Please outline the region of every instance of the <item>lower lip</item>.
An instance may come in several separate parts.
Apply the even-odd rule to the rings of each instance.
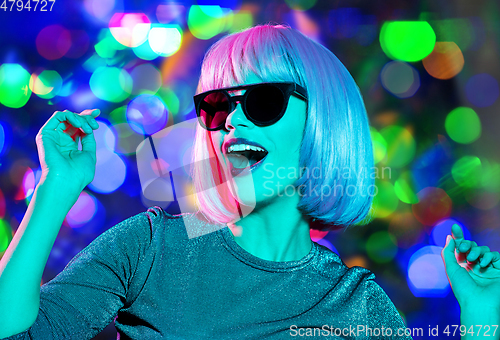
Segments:
[[[267,157],[267,155],[258,162],[249,167],[243,168],[234,168],[231,162],[229,162],[229,165],[230,171],[233,177],[237,176],[242,177],[240,176],[245,176],[255,171],[259,168],[261,167]]]

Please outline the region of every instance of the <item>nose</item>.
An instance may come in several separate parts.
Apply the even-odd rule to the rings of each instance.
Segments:
[[[230,131],[230,127],[234,129],[237,125],[242,126],[246,126],[248,127],[251,123],[246,117],[243,111],[240,101],[237,101],[236,104],[237,104],[234,110],[230,113],[226,119],[225,126],[226,130]]]

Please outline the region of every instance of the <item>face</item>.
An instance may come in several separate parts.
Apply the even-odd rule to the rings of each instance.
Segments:
[[[300,174],[299,165],[300,146],[306,119],[306,102],[292,95],[289,100],[286,111],[282,118],[272,125],[261,127],[255,125],[246,118],[239,102],[235,109],[227,118],[224,129],[210,132],[214,149],[227,178],[231,179],[230,187],[233,195],[241,204],[258,208],[284,196],[289,197],[297,194],[293,184]],[[267,155],[253,171],[246,171],[238,175],[231,175],[231,162],[233,158],[223,152],[223,143],[233,138],[244,138],[260,145],[267,151]],[[252,73],[246,80],[246,85],[264,82]],[[231,96],[243,94],[246,90],[232,92]]]

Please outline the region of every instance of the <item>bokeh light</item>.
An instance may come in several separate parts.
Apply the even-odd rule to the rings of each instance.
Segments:
[[[116,141],[116,137],[112,128],[109,127],[105,122],[100,119],[96,119],[100,128],[94,131],[94,135],[96,142],[96,172],[93,180],[88,186],[92,191],[100,193],[110,193],[118,189],[125,181],[127,170],[124,160],[114,152]]]
[[[71,45],[69,49],[65,55],[68,58],[77,59],[83,56],[87,51],[90,43],[90,39],[87,33],[83,30],[70,30],[71,41]]]
[[[109,115],[109,120],[114,124],[122,123],[127,122],[126,113],[127,107],[128,106],[124,105],[113,110]]]
[[[50,25],[41,30],[38,35],[36,39],[36,46],[39,54],[45,58],[49,60],[54,60],[59,59],[66,55],[70,48],[72,44],[71,37],[71,33],[65,28],[60,25]]]
[[[22,166],[20,163],[18,168],[20,172],[19,175],[23,174],[22,175],[21,185],[18,189],[17,193],[14,197],[15,200],[26,200],[26,204],[30,201],[34,191],[37,183],[40,179],[41,171],[37,174],[28,166]]]
[[[385,89],[397,97],[402,98],[407,98],[413,96],[420,87],[420,77],[417,70],[408,63],[397,61],[391,61],[383,67],[380,75],[382,84]]]
[[[438,79],[449,79],[461,72],[464,66],[464,58],[462,52],[456,43],[451,41],[452,42],[436,42],[434,49],[427,57],[422,60],[423,66],[430,75]]]
[[[86,191],[83,191],[76,202],[73,206],[68,213],[66,217],[66,222],[73,228],[77,228],[82,226],[93,218],[96,213],[97,209],[97,201],[95,197]]]
[[[6,135],[5,131],[1,122],[0,123],[0,154],[1,156],[4,152],[6,148],[5,147],[7,143],[6,139]]]
[[[5,220],[1,219],[0,220],[0,253],[5,251],[7,248],[9,244],[12,239],[12,233],[11,229],[9,225]]]
[[[445,122],[445,128],[447,133],[451,139],[458,143],[464,144],[468,144],[473,142],[479,138],[481,134],[481,123],[479,117],[473,109],[466,107],[458,107],[451,111],[447,116]]]
[[[386,231],[378,231],[371,235],[368,239],[366,243],[366,250],[369,257],[374,261],[378,263],[385,263],[390,261],[394,258],[398,251],[397,242],[396,238],[390,233]]]
[[[164,103],[160,98],[154,95],[144,94],[135,98],[128,104],[127,111],[127,119],[132,129],[138,133],[151,135],[163,129],[168,119],[168,113]]]
[[[114,67],[100,67],[93,73],[90,79],[89,84],[92,91],[97,98],[111,102],[120,102],[126,99],[131,93],[133,87],[133,83],[132,79],[126,70]]]
[[[121,44],[127,47],[136,47],[144,43],[146,40],[151,27],[151,23],[147,16],[143,13],[115,13],[112,17],[109,24],[110,31],[114,38]]]
[[[254,25],[254,17],[253,15],[250,11],[240,10],[239,11],[233,12],[232,19],[232,23],[229,29],[229,33],[233,33],[237,32]]]
[[[93,16],[99,19],[105,19],[111,13],[115,6],[115,0],[84,0],[84,7],[87,12]]]
[[[450,216],[452,208],[452,200],[443,189],[434,187],[427,187],[419,191],[417,195],[420,202],[412,205],[412,210],[415,217],[418,221],[427,226],[434,226],[437,222]]]
[[[425,236],[425,232],[423,227],[421,223],[417,221],[411,212],[407,212],[399,213],[397,212],[392,215],[388,228],[388,232],[389,232],[396,237],[398,243],[398,247],[407,249],[423,241]]]
[[[226,27],[226,17],[227,11],[224,11],[220,6],[216,5],[204,6],[194,5],[190,7],[187,24],[192,35],[199,39],[206,40],[210,39],[223,32]]]
[[[315,21],[313,17],[306,12],[298,10],[294,10],[290,13],[293,18],[292,20],[296,23],[296,28],[305,35],[315,41],[319,41],[321,38],[321,29],[317,22]]]
[[[108,126],[106,122],[105,122],[99,118],[96,120],[99,125],[99,129],[94,131],[94,137],[96,141],[96,148],[98,151],[102,149],[109,151],[114,152],[115,148],[116,140],[115,130]]]
[[[67,97],[73,94],[74,94],[77,89],[77,83],[75,80],[71,79],[70,79],[65,82],[63,82],[63,84],[59,92],[58,91],[58,96],[63,97]]]
[[[385,165],[392,167],[403,167],[412,161],[415,155],[416,149],[416,143],[411,133],[406,129],[402,127],[393,125],[380,129],[380,133],[387,143],[387,157],[385,161]]]
[[[131,128],[129,124],[125,123],[115,124],[112,128],[116,131],[117,140],[114,148],[114,152],[122,154],[126,154],[126,155],[135,153],[138,146],[144,139],[143,135],[137,133]],[[109,133],[113,134],[111,129],[105,133]]]
[[[167,3],[165,4],[159,4],[156,9],[156,17],[159,23],[163,23],[166,24],[175,21],[180,19],[178,18],[184,18],[185,16],[186,9],[184,5],[175,3]]]
[[[122,50],[127,47],[118,42],[113,36],[109,28],[107,29],[101,29],[101,30],[98,36],[98,43],[93,46],[98,56],[102,58],[113,58],[118,50]],[[99,58],[95,58],[96,56],[94,54],[94,58],[90,58],[83,66],[90,72],[95,71],[98,67],[107,65]]]
[[[88,186],[92,191],[100,193],[110,193],[118,189],[123,183],[126,177],[126,165],[122,159],[116,154],[106,149],[100,149],[96,154],[97,161],[96,164],[96,170],[94,179]]]
[[[344,258],[343,257],[343,261],[347,267],[351,268],[357,266],[361,267],[366,268],[369,266],[368,261],[364,256],[359,255],[355,255],[355,256]]]
[[[6,63],[0,66],[0,103],[8,107],[15,108],[19,108],[25,105],[28,101],[32,92],[29,87],[30,75],[20,64]]]
[[[480,38],[475,36],[474,28],[470,18],[447,18],[449,19],[433,20],[429,21],[434,30],[436,35],[437,41],[444,42],[453,42],[457,44],[462,51],[468,50],[471,46],[475,39]]]
[[[62,87],[62,79],[58,72],[53,70],[44,70],[39,74],[32,74],[30,81],[30,88],[32,92],[36,94],[41,98],[45,99],[49,99],[53,98],[58,95]]]
[[[159,90],[158,94],[162,99],[166,105],[168,109],[169,114],[176,116],[179,112],[180,108],[180,99],[176,92],[171,89],[167,87],[164,87]]]
[[[465,239],[471,239],[471,235],[468,229],[461,223],[454,219],[450,218],[442,221],[435,225],[432,231],[431,235],[431,239],[436,246],[444,247],[446,243],[446,239],[447,235],[451,235],[451,229],[454,224],[456,224],[460,226],[463,232]]]
[[[159,56],[163,57],[167,57],[172,55],[180,49],[182,41],[182,30],[180,26],[176,25],[153,25],[149,32],[148,37],[149,44],[152,51]]]
[[[481,73],[470,77],[466,84],[465,88],[466,96],[470,103],[477,107],[487,107],[492,105],[498,98],[500,91],[498,81],[494,77],[489,74],[485,73]]]
[[[499,203],[500,199],[500,194],[494,192],[483,190],[476,190],[472,191],[468,191],[464,193],[465,198],[469,204],[478,209],[484,210],[488,210],[494,208]]]
[[[0,188],[0,218],[4,218],[5,217],[6,209],[6,204],[5,197],[2,190]]]
[[[384,218],[390,215],[397,209],[398,203],[398,199],[394,190],[394,186],[390,182],[381,180],[376,180],[376,186],[375,195],[373,201],[373,211],[374,217],[380,218]]]
[[[458,160],[454,163],[451,171],[453,179],[461,186],[470,188],[477,187],[481,184],[482,174],[482,170],[481,161],[478,157],[474,156],[464,156]]]
[[[240,7],[241,5],[242,0],[216,0],[218,1],[210,0],[196,0],[197,4],[201,6],[206,6],[213,5],[215,1],[220,7],[226,8],[234,10]]]
[[[27,198],[33,194],[35,186],[35,175],[32,169],[31,168],[27,168],[27,170],[24,175],[23,180],[23,185],[24,197],[22,198]]]
[[[380,44],[385,54],[391,59],[412,62],[421,60],[427,56],[433,51],[436,40],[436,36],[431,26],[425,21],[393,21],[384,23],[381,29],[380,36]]]
[[[160,55],[153,51],[150,45],[149,40],[148,40],[144,42],[144,43],[137,47],[134,47],[133,50],[134,54],[139,58],[143,60],[150,61],[155,59],[159,57],[159,56]]]
[[[415,179],[410,171],[405,171],[400,175],[396,181],[394,186],[395,192],[398,198],[403,202],[409,204],[413,204],[418,203],[418,198],[415,192]]]
[[[494,192],[500,192],[500,165],[499,163],[483,159],[482,162],[482,173],[481,184],[484,189]]]
[[[130,75],[132,78],[133,83],[132,94],[136,95],[144,93],[155,94],[157,93],[161,86],[162,81],[160,71],[153,65],[149,63],[145,63],[137,66],[131,71]]]
[[[285,0],[285,2],[291,9],[299,11],[303,11],[307,10],[311,8],[316,4],[317,0]]]
[[[409,260],[408,269],[408,285],[413,294],[417,297],[423,297],[438,296],[443,297],[447,295],[450,289],[443,261],[442,262],[441,253],[442,247],[432,246],[425,246],[414,253]]]
[[[387,143],[380,133],[374,128],[370,126],[370,133],[373,147],[374,163],[375,164],[376,164],[386,157],[387,151]]]

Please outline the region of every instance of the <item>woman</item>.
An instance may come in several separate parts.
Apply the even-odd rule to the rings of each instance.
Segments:
[[[300,336],[363,339],[381,338],[408,339],[403,321],[389,298],[375,282],[370,271],[359,267],[347,268],[334,252],[312,242],[309,236],[310,225],[332,228],[346,227],[366,220],[374,190],[369,171],[373,163],[366,115],[360,94],[350,75],[331,52],[289,27],[264,25],[227,36],[215,44],[205,56],[195,103],[200,123],[195,143],[193,176],[200,208],[199,213],[173,217],[157,207],[128,219],[105,232],[74,258],[58,276],[40,288],[38,283],[54,240],[65,216],[85,186],[93,179],[95,167],[95,141],[91,130],[99,128],[95,120],[99,110],[87,110],[78,115],[68,111],[56,112],[41,129],[37,137],[43,175],[21,224],[0,264],[0,336],[12,339],[88,339],[96,335],[113,319],[121,338],[134,339],[280,339]],[[459,227],[454,227],[443,253],[450,282],[462,309],[462,323],[466,325],[498,325],[499,288],[499,255],[464,239]],[[199,237],[189,239],[184,228],[188,224],[211,231]],[[470,261],[468,271],[460,266],[464,259],[455,257],[455,250]],[[79,136],[83,150],[78,151]]]

